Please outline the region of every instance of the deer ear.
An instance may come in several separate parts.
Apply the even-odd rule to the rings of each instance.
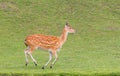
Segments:
[[[68,22],[66,22],[66,26],[68,26]]]
[[[66,22],[65,27],[66,29],[68,26],[68,22]]]

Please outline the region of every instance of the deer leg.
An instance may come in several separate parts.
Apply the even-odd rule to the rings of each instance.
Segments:
[[[52,52],[50,52],[49,55],[49,59],[48,62],[41,68],[43,69],[49,64],[52,59]]]
[[[35,65],[36,66],[37,66],[37,62],[33,57],[30,51],[29,53],[28,53],[31,58],[33,61]]]
[[[24,52],[25,54],[26,64],[25,64],[27,67],[28,63],[28,56],[27,56],[29,51],[29,47],[27,47]]]
[[[55,59],[52,63],[50,67],[51,69],[57,60],[58,58],[58,56],[56,52],[52,55],[54,55]]]

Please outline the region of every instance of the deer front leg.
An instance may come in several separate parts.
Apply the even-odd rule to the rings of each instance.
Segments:
[[[49,64],[52,59],[52,52],[50,52],[49,55],[49,59],[48,62],[41,68],[43,69]]]
[[[57,60],[58,58],[58,56],[56,52],[55,51],[53,54],[55,58],[55,59],[52,63],[50,67],[51,69]]]

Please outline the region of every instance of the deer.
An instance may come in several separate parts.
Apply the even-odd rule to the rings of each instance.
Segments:
[[[28,63],[28,56],[30,56],[30,57],[33,61],[36,67],[37,65],[37,61],[33,58],[32,53],[33,51],[37,49],[41,49],[49,52],[49,59],[46,64],[42,66],[42,69],[46,69],[45,68],[51,61],[50,67],[51,69],[56,62],[58,58],[57,52],[61,49],[63,45],[66,41],[67,39],[68,33],[75,33],[75,30],[67,23],[66,23],[63,30],[61,35],[59,37],[55,36],[40,34],[33,34],[26,37],[24,42],[27,48],[24,50],[26,62],[25,66],[26,65],[27,67]],[[53,62],[51,62],[52,58],[54,57],[55,58]]]

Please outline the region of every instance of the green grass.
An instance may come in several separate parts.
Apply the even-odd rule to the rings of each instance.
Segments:
[[[119,76],[120,74],[120,19],[120,1],[118,0],[0,0],[0,55],[0,75],[3,76],[27,76],[25,75],[31,76],[29,75],[37,76],[41,75],[46,76],[57,76],[55,75],[62,76],[66,75],[77,76]],[[67,41],[63,46],[62,50],[57,54],[59,55],[59,59],[55,66],[54,65],[53,69],[49,69],[49,65],[44,71],[40,68],[45,64],[48,59],[48,52],[41,51],[37,50],[33,53],[34,58],[38,61],[38,65],[39,66],[35,67],[31,59],[29,59],[29,64],[26,68],[25,63],[24,51],[25,47],[24,42],[25,37],[31,34],[41,33],[44,34],[51,35],[60,36],[61,32],[67,20],[71,26],[77,30],[76,34],[70,34]]]

